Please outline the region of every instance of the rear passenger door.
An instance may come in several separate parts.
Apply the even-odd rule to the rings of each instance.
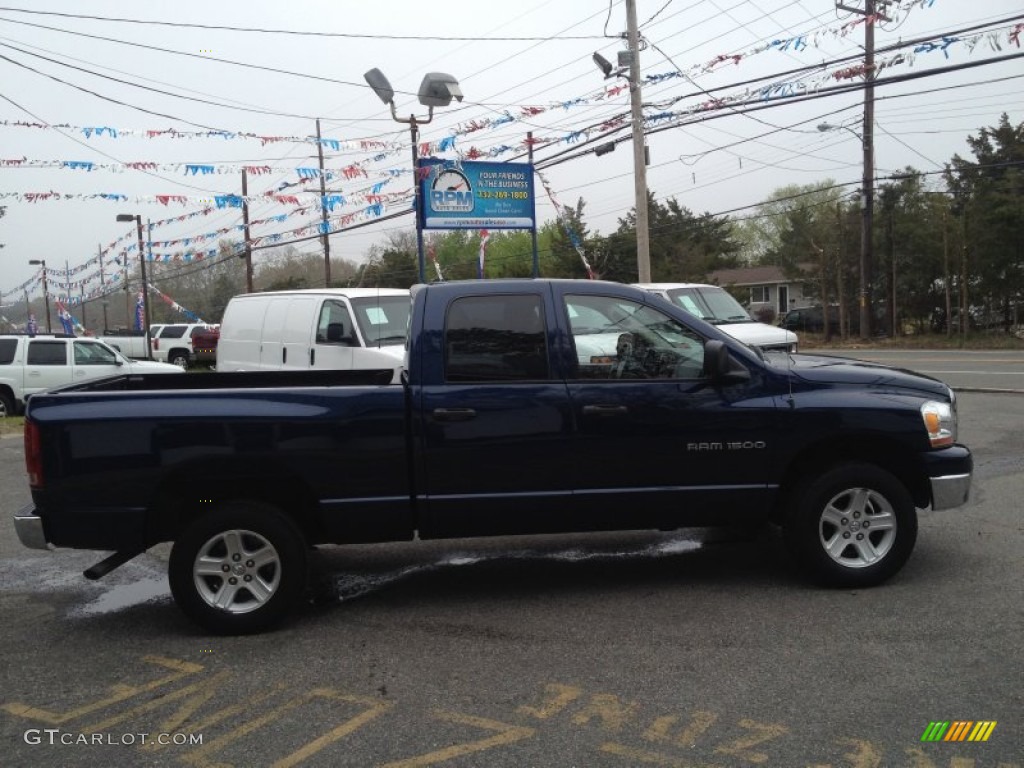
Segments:
[[[421,443],[417,473],[422,480],[420,501],[426,536],[458,536],[575,530],[587,523],[574,517],[571,495],[573,480],[572,423],[565,383],[553,375],[550,351],[553,342],[550,294],[538,288],[533,294],[463,296],[453,299],[445,311],[441,382],[420,386],[416,430]]]

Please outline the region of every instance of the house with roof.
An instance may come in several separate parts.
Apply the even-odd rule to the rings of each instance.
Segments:
[[[762,266],[716,270],[708,275],[709,281],[729,290],[750,311],[751,315],[763,321],[772,322],[791,309],[807,307],[821,302],[815,294],[812,265],[800,264],[801,276],[788,278],[780,266]]]

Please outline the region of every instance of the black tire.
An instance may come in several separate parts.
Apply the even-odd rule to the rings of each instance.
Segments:
[[[179,351],[172,351],[168,359],[169,364],[177,365],[187,371],[190,366],[190,360],[187,352]]]
[[[233,502],[194,521],[174,543],[169,562],[169,578],[172,595],[180,608],[188,617],[208,631],[218,634],[247,634],[262,631],[281,621],[298,603],[304,591],[307,577],[306,544],[303,536],[292,520],[275,507],[258,502]]]
[[[0,418],[16,415],[16,412],[13,398],[5,391],[0,391]]]
[[[902,568],[913,550],[917,533],[917,513],[909,492],[895,476],[875,465],[864,463],[846,463],[834,467],[807,480],[798,487],[784,524],[784,533],[787,544],[798,565],[815,581],[829,586],[850,588],[874,586],[887,580]]]

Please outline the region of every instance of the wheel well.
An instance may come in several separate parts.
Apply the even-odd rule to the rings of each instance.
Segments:
[[[818,443],[808,446],[793,458],[785,471],[772,515],[773,522],[782,522],[793,495],[805,478],[819,475],[828,468],[840,463],[859,462],[875,465],[895,476],[907,488],[916,507],[926,507],[931,503],[930,487],[913,452],[905,446],[895,442],[870,438],[852,438],[844,437],[842,442]]]
[[[282,473],[281,467],[247,465],[241,468],[206,463],[180,470],[164,480],[157,489],[155,510],[147,536],[151,543],[176,539],[195,519],[225,503],[252,500],[275,506],[295,522],[309,543],[325,540],[323,529],[316,516],[317,503],[314,495],[304,480],[297,474]]]
[[[10,402],[12,411],[9,415],[15,415],[14,412],[18,410],[18,402],[12,389],[6,385],[0,385],[0,395],[4,396],[7,401]]]

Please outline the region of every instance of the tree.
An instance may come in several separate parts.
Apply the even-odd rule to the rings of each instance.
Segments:
[[[962,314],[968,317],[974,304],[984,304],[984,316],[998,311],[1002,316],[1004,326],[1008,327],[1024,293],[1024,157],[1024,122],[1013,126],[1004,112],[996,127],[982,128],[977,136],[969,136],[967,140],[975,159],[974,163],[956,155],[946,167],[945,180],[954,200],[954,209],[960,218],[963,240],[960,281]]]
[[[876,272],[876,283],[886,288],[884,294],[876,294],[876,300],[884,300],[888,307],[888,323],[893,335],[901,335],[901,318],[912,321],[921,332],[942,304],[945,281],[943,258],[944,211],[948,202],[944,195],[927,190],[924,185],[924,176],[909,166],[894,181],[879,186],[876,219],[882,230],[881,247],[877,253],[876,264],[885,268]]]

